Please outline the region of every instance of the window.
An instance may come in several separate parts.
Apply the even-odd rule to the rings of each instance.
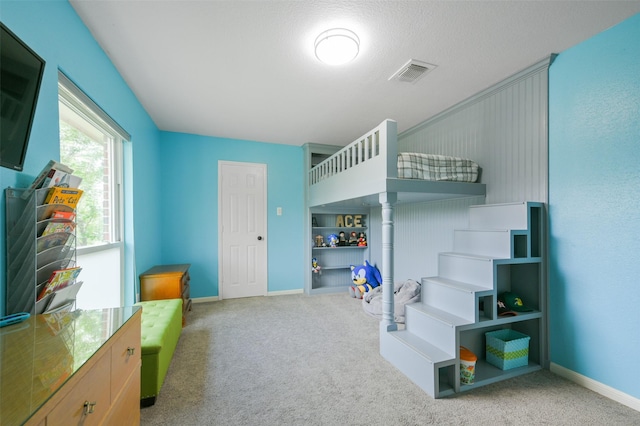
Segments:
[[[76,264],[83,268],[80,277],[88,285],[83,285],[76,298],[76,309],[94,309],[124,305],[124,284],[123,201],[123,146],[131,137],[121,127],[60,71],[59,73],[60,161],[73,169],[75,174],[83,179],[80,187],[84,192],[76,210]]]
[[[74,174],[82,178],[81,188],[84,192],[77,210],[76,244],[78,249],[118,243],[122,240],[121,210],[122,190],[122,144],[130,137],[113,120],[63,74],[59,73],[60,155],[60,161],[73,169]]]

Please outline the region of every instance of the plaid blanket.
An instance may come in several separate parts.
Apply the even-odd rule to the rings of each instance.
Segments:
[[[398,153],[398,178],[442,181],[475,182],[478,177],[478,164],[470,160],[454,157],[438,155],[415,153]]]

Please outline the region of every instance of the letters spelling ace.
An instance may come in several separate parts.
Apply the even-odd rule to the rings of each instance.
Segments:
[[[346,228],[355,227],[362,227],[362,217],[361,213],[356,215],[336,215],[336,227],[348,227]]]

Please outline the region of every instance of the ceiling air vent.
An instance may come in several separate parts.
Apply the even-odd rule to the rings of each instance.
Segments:
[[[435,65],[411,59],[405,64],[395,73],[389,78],[389,81],[394,80],[405,82],[413,83],[435,68],[437,66]]]

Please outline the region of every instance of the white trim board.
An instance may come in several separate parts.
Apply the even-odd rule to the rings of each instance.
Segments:
[[[220,300],[218,296],[214,296],[210,297],[206,297],[192,298],[192,303],[196,304],[197,303],[205,303],[218,301]]]
[[[267,296],[278,296],[287,295],[300,294],[304,292],[303,289],[297,289],[295,290],[294,290],[272,291],[268,292]]]
[[[267,296],[278,296],[287,295],[300,294],[304,293],[303,289],[295,289],[297,290],[274,291],[268,292]],[[192,303],[204,303],[220,301],[221,299],[217,296],[212,296],[209,297],[192,298]]]
[[[550,371],[577,384],[602,395],[606,397],[629,407],[637,411],[640,411],[640,400],[634,397],[609,386],[596,381],[566,368],[552,362],[550,365]]]

